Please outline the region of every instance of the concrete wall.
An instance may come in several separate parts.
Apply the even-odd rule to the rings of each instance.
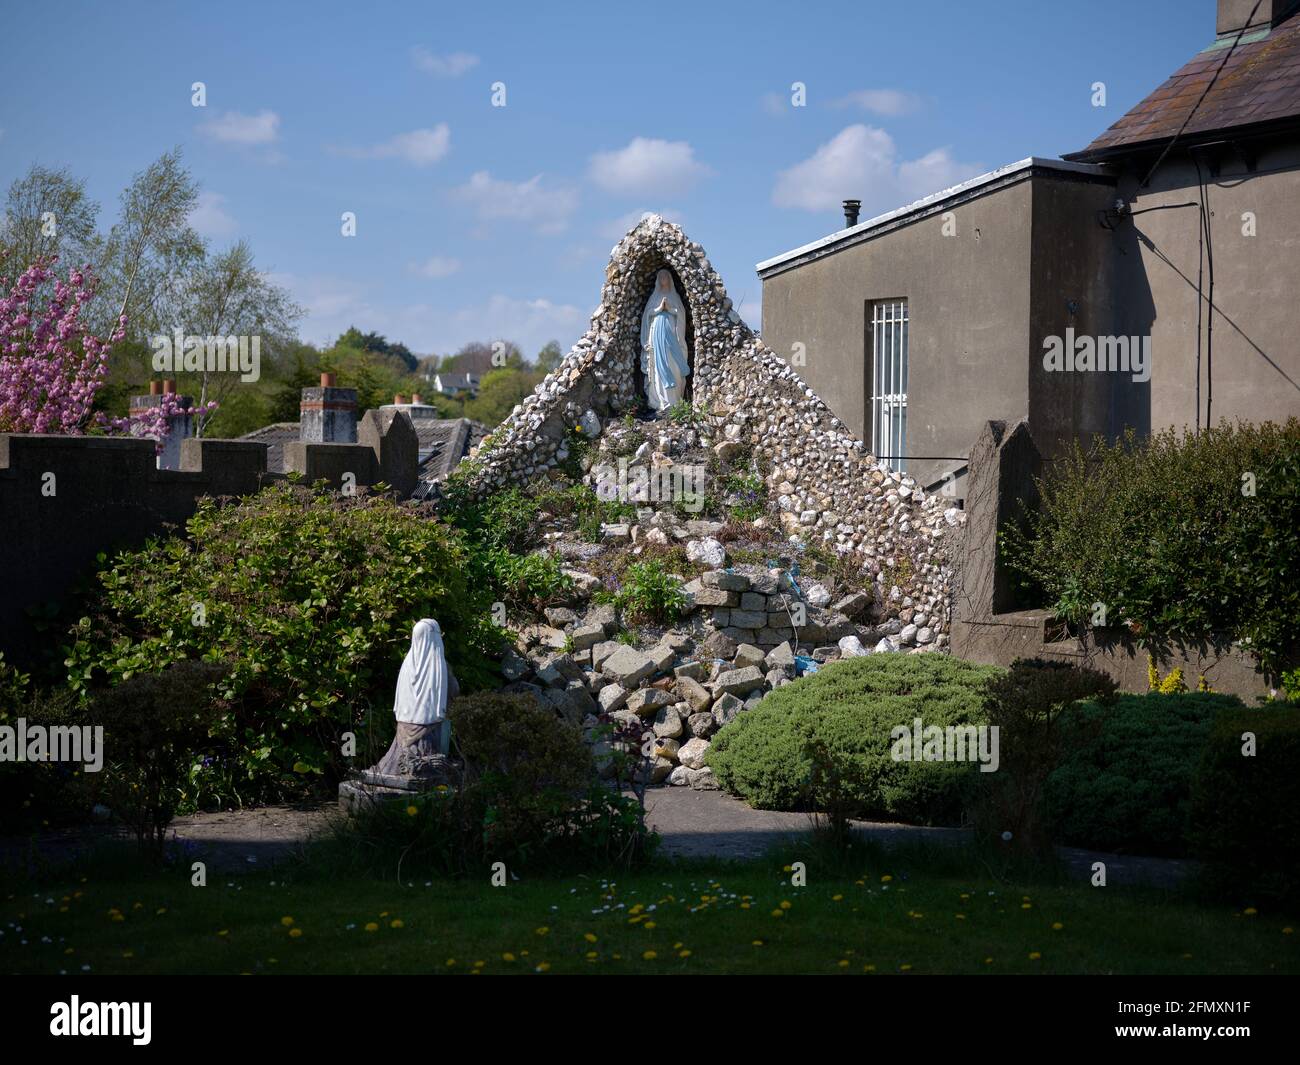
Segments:
[[[1281,421],[1300,412],[1300,343],[1296,327],[1297,290],[1300,285],[1300,147],[1263,150],[1254,161],[1254,175],[1236,154],[1202,155],[1214,259],[1212,420]],[[1117,251],[1117,290],[1122,298],[1121,312],[1136,330],[1149,313],[1154,366],[1149,400],[1151,428],[1195,426],[1198,416],[1197,381],[1200,385],[1199,422],[1205,424],[1211,381],[1206,338],[1209,324],[1208,274],[1203,277],[1201,367],[1197,368],[1197,281],[1201,255],[1198,208],[1172,206],[1200,200],[1195,166],[1186,156],[1165,163],[1146,190],[1137,188],[1146,170],[1136,165],[1121,175],[1118,191],[1138,213],[1110,237]],[[1254,212],[1256,236],[1242,234],[1244,212]],[[1216,178],[1209,170],[1216,162],[1222,167]]]
[[[153,440],[104,437],[0,434],[0,633],[0,648],[11,662],[37,650],[41,640],[28,615],[29,608],[45,609],[58,605],[78,581],[93,574],[96,555],[140,546],[148,537],[182,525],[193,514],[199,497],[244,496],[283,476],[267,473],[265,443],[191,438],[182,441],[180,470],[158,470]],[[363,426],[364,444],[294,444],[286,447],[286,467],[309,483],[322,479],[337,489],[349,472],[358,486],[387,483],[404,496],[411,492],[418,472],[418,439],[406,415],[382,419],[377,415]]]
[[[1027,374],[1029,402],[1026,409],[1037,447],[1049,458],[1076,439],[1087,441],[1095,434],[1114,436],[1123,426],[1116,421],[1121,411],[1139,411],[1150,386],[1133,383],[1130,375],[1092,372],[1053,372],[1043,368],[1044,342],[1050,337],[1066,337],[1070,328],[1076,336],[1108,336],[1116,333],[1115,248],[1111,235],[1099,222],[1099,214],[1113,205],[1116,193],[1113,183],[1061,177],[1033,181],[1033,234]],[[1143,293],[1132,287],[1123,293],[1124,302],[1140,301]]]
[[[986,420],[1016,421],[1035,410],[1044,419],[1079,410],[1088,429],[1107,424],[1110,399],[1099,381],[1043,381],[1041,337],[1064,327],[1069,300],[1077,302],[1076,328],[1109,318],[1106,271],[1093,264],[1105,247],[1095,212],[1115,198],[1110,179],[1041,170],[1025,170],[1014,180],[951,206],[941,205],[865,241],[765,277],[763,284],[763,340],[788,362],[795,342],[806,344],[805,378],[860,439],[871,441],[867,416],[870,301],[906,296],[910,315],[908,452],[918,456],[964,456]],[[936,458],[912,460],[908,470],[925,485],[937,483],[945,472],[963,467],[965,462]],[[944,236],[943,211],[955,214],[956,234]]]

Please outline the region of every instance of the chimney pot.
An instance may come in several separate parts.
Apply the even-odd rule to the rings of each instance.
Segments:
[[[416,405],[420,405],[422,401],[421,400],[421,395],[418,393],[414,393],[412,396],[412,403]]]
[[[846,224],[846,228],[852,227],[858,224],[861,205],[861,201],[857,199],[847,199],[843,201],[843,208]]]
[[[335,373],[331,372],[322,372],[320,376],[320,387],[335,387],[336,377]]]
[[[162,383],[162,389],[163,393],[168,395],[175,394],[176,390],[176,381],[173,379],[165,379]]]
[[[161,382],[157,380],[151,380],[149,383],[149,395],[154,396],[161,394]]]
[[[400,393],[394,395],[394,401],[393,401],[395,405],[404,405],[406,401],[405,396]]]

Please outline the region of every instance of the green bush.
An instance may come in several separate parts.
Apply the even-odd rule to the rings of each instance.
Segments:
[[[647,829],[640,804],[598,783],[593,760],[579,730],[527,695],[481,693],[454,700],[449,708],[454,748],[465,760],[462,786],[437,790],[407,802],[385,803],[364,812],[346,829],[348,839],[362,842],[368,860],[445,875],[485,875],[493,862],[504,862],[508,870],[628,868],[650,855],[656,838]]]
[[[958,818],[975,763],[895,761],[891,755],[891,729],[922,719],[924,727],[984,723],[983,694],[984,684],[1002,671],[937,654],[881,654],[841,660],[773,692],[752,710],[741,714],[717,734],[707,758],[722,786],[759,808],[795,810],[805,805],[813,773],[810,743],[817,743],[840,765],[842,782],[857,816],[899,819],[925,823],[952,822]]]
[[[1048,778],[1044,792],[1045,808],[1060,843],[1123,853],[1187,855],[1189,848],[1189,814],[1193,781],[1206,743],[1218,719],[1244,708],[1237,697],[1212,693],[1151,694],[1121,695],[1109,706],[1096,702],[1082,702],[1066,710],[1061,724],[1064,736],[1064,757]]]
[[[1041,504],[1027,519],[1028,532],[1010,526],[1002,546],[1009,562],[1057,603],[1058,614],[1081,626],[1088,623],[1095,602],[1105,605],[1108,625],[1128,625],[1145,647],[1158,651],[1170,641],[1245,641],[1269,673],[1280,670],[1296,646],[1295,618],[1300,615],[1300,423],[1294,417],[1282,425],[1224,424],[1198,433],[1166,431],[1140,442],[1131,434],[1113,445],[1099,441],[1086,453],[1078,447],[1048,469],[1039,484]]]
[[[1190,802],[1190,834],[1197,857],[1204,859],[1210,886],[1240,902],[1300,906],[1300,772],[1300,711],[1293,707],[1270,707],[1225,712],[1218,715],[1193,778]],[[1254,735],[1254,756],[1243,754],[1246,732]]]
[[[472,582],[459,534],[415,509],[375,496],[347,498],[281,485],[226,506],[203,500],[182,537],[151,540],[143,549],[118,555],[99,572],[101,590],[71,631],[66,660],[69,683],[79,693],[153,672],[184,658],[227,662],[228,672],[218,688],[232,706],[215,722],[211,754],[230,763],[229,783],[244,801],[302,791],[307,781],[329,784],[350,769],[342,753],[344,732],[354,731],[367,706],[391,706],[393,687],[416,620],[434,616],[442,627],[448,657],[465,691],[492,680],[483,652],[491,645],[487,591]]]
[[[687,598],[680,579],[666,571],[662,564],[652,561],[629,564],[623,574],[621,583],[614,597],[614,601],[629,620],[670,621],[680,616],[687,606]]]
[[[142,851],[154,859],[161,859],[167,828],[176,813],[193,753],[205,747],[221,706],[212,690],[228,672],[218,662],[180,661],[159,672],[135,675],[116,686],[97,693],[79,724],[104,726],[104,761],[102,769],[93,776],[98,796],[116,816],[131,828]]]
[[[1066,727],[1073,707],[1082,699],[1096,699],[1101,706],[1109,706],[1117,686],[1113,679],[1097,671],[1054,661],[1034,659],[1014,661],[1009,671],[989,681],[984,697],[988,724],[998,729],[999,768],[996,772],[981,775],[975,806],[976,829],[983,844],[1010,843],[1001,853],[1036,862],[1051,857],[1055,838],[1044,810],[1043,796],[1048,779],[1071,745],[1085,742],[1086,729]]]

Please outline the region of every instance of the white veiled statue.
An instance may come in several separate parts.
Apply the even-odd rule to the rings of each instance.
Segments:
[[[689,358],[686,336],[686,312],[668,269],[657,271],[655,287],[643,311],[641,331],[641,368],[645,380],[648,405],[654,410],[665,410],[683,398],[686,377],[690,375]]]
[[[371,772],[391,776],[417,776],[427,772],[444,759],[449,750],[450,724],[446,714],[448,701],[459,693],[458,683],[446,659],[441,632],[437,622],[426,618],[417,622],[412,631],[411,646],[400,668],[394,699],[394,713],[397,720],[397,733],[388,751]]]

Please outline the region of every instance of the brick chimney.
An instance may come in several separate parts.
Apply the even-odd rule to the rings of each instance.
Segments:
[[[129,411],[131,418],[143,414],[150,409],[161,406],[164,395],[174,396],[185,409],[167,417],[168,432],[157,460],[158,469],[180,470],[181,466],[181,455],[182,441],[194,435],[194,417],[190,409],[194,403],[190,396],[176,396],[176,380],[169,379],[163,381],[151,380],[149,394],[133,396],[129,398]]]
[[[1282,21],[1298,7],[1297,0],[1259,0],[1258,5],[1255,0],[1218,0],[1216,26],[1216,34],[1220,37],[1270,28]]]
[[[357,443],[357,393],[355,389],[336,387],[334,373],[321,373],[321,386],[304,388],[301,393],[300,412],[300,440],[309,443]]]

